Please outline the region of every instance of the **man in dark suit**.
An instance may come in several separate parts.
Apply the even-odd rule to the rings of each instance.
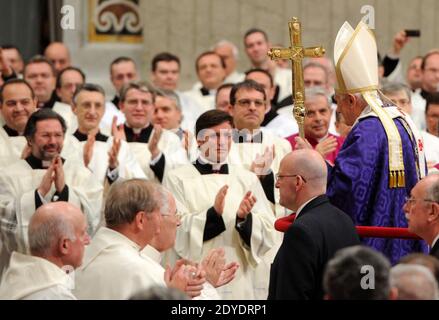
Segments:
[[[323,299],[322,279],[325,266],[328,260],[332,258],[336,251],[342,248],[359,244],[359,239],[352,221],[350,217],[342,211],[330,204],[326,195],[327,167],[319,153],[313,150],[296,150],[286,155],[281,162],[277,177],[276,186],[280,192],[280,204],[285,207],[296,212],[296,219],[286,232],[281,246],[275,258],[271,268],[268,299]]]
[[[410,198],[407,198],[404,206],[404,210],[408,223],[408,230],[416,234],[427,242],[431,249],[430,254],[438,258],[439,258],[439,180],[439,174],[430,174],[418,182],[413,188],[410,193]]]

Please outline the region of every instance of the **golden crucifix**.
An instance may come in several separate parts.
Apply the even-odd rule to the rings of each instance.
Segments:
[[[306,110],[304,104],[305,96],[302,63],[302,59],[305,57],[320,57],[324,55],[325,50],[322,46],[307,48],[303,48],[301,40],[301,24],[297,17],[293,17],[291,21],[289,21],[290,47],[288,48],[272,48],[268,51],[268,55],[272,60],[287,59],[292,61],[292,87],[294,107],[293,108],[293,114],[298,124],[300,137],[304,138],[304,130],[303,125],[306,114]]]

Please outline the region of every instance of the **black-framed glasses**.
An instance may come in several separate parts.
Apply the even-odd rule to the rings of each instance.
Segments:
[[[413,204],[417,201],[422,201],[427,202],[438,203],[437,201],[429,199],[414,199],[416,198],[406,196],[405,199],[405,203],[406,203],[411,206]]]
[[[275,176],[275,181],[277,181],[282,178],[291,177],[300,177],[305,183],[307,182],[305,178],[303,176],[299,175],[280,175],[278,172]]]

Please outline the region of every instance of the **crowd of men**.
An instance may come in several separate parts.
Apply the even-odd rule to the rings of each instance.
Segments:
[[[87,71],[73,65],[66,43],[51,43],[43,53],[23,62],[19,48],[5,44],[0,50],[0,299],[154,299],[158,294],[165,298],[218,299],[438,299],[439,251],[439,92],[439,48],[411,60],[406,74],[401,73],[400,53],[410,38],[402,31],[395,36],[391,51],[381,60],[377,57],[376,42],[362,22],[355,30],[345,22],[334,46],[335,65],[327,58],[308,59],[304,63],[305,104],[304,139],[299,136],[299,128],[292,115],[291,70],[282,62],[274,62],[266,55],[271,46],[266,32],[253,27],[243,37],[245,52],[252,67],[242,74],[238,69],[238,49],[232,42],[222,40],[195,58],[197,81],[189,91],[179,91],[180,59],[169,51],[156,54],[151,61],[151,74],[142,75],[133,59],[120,56],[111,63],[109,76],[116,94],[109,98],[99,84],[87,82]],[[404,227],[414,235],[412,239],[382,238],[359,238],[355,226]],[[376,290],[364,289],[363,266],[374,267]],[[274,229],[276,218],[295,217],[285,234]]]

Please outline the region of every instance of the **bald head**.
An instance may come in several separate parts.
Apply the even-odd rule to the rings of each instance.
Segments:
[[[44,56],[52,62],[57,72],[58,73],[65,68],[71,65],[69,49],[62,43],[60,42],[53,42],[46,47],[44,54]]]
[[[67,202],[52,202],[39,207],[31,218],[28,229],[28,234],[30,251],[32,255],[43,257],[50,260],[55,259],[62,258],[62,254],[59,247],[64,240],[77,241],[79,236],[84,232],[86,233],[87,224],[84,215],[79,208]],[[79,260],[82,261],[82,254]]]
[[[280,164],[276,186],[279,189],[280,197],[279,201],[282,206],[295,211],[304,203],[308,201],[312,198],[326,193],[327,173],[326,165],[323,159],[319,153],[313,150],[296,150],[286,155],[282,160]]]
[[[286,172],[291,172],[300,175],[305,178],[308,184],[314,188],[317,188],[323,192],[326,192],[327,174],[327,168],[325,163],[321,155],[317,151],[313,150],[307,150],[296,150],[286,155],[283,159],[281,163],[281,167],[284,166]]]

